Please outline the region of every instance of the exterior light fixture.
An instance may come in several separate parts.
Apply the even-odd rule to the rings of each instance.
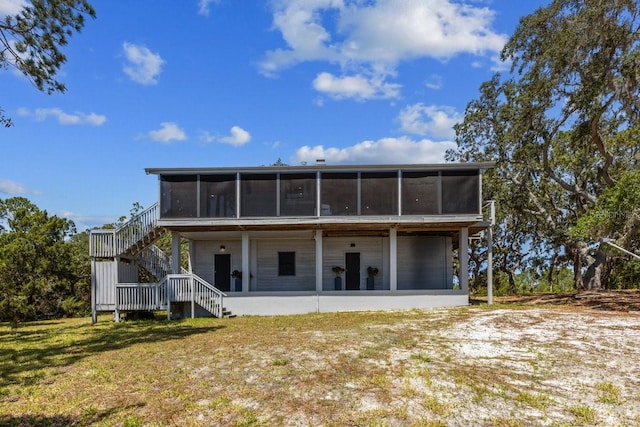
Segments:
[[[226,246],[224,245],[220,245],[220,250],[221,252],[225,252],[226,248]]]

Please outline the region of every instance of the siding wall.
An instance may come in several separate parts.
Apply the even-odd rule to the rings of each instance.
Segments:
[[[138,283],[138,265],[135,263],[128,263],[118,262],[118,283]]]
[[[452,289],[453,285],[452,254],[452,241],[450,237],[398,237],[398,290],[439,289]]]
[[[250,290],[257,292],[284,291],[315,291],[315,241],[311,238],[271,239],[250,239],[250,261],[252,277],[250,281]],[[398,290],[453,289],[452,242],[450,237],[402,237],[398,238]],[[335,266],[345,267],[345,253],[350,252],[360,253],[360,290],[366,290],[367,266],[379,268],[379,273],[375,279],[375,290],[389,290],[389,239],[385,237],[324,237],[323,242],[323,291],[335,291],[334,283],[335,275],[331,269]],[[213,267],[214,254],[220,253],[220,245],[225,245],[225,254],[231,254],[231,270],[242,270],[242,240],[193,241],[192,266],[195,273],[210,283],[215,285]],[[296,276],[278,276],[278,252],[290,252],[296,252]]]
[[[138,280],[138,271],[137,264],[119,262],[114,260],[110,261],[97,261],[95,259],[92,263],[92,279],[94,286],[96,311],[115,310],[116,297],[115,288],[116,283],[136,283]]]
[[[278,291],[315,291],[315,241],[311,239],[288,239],[284,240],[254,240],[257,250],[257,275],[253,289],[259,292]],[[278,252],[295,252],[295,276],[278,276]]]
[[[99,311],[104,310],[111,310],[115,309],[115,284],[117,281],[117,261],[92,261],[92,269],[93,279],[95,286],[94,290],[95,294],[96,309]]]
[[[194,241],[193,245],[192,262],[192,268],[194,273],[201,277],[209,283],[215,286],[214,279],[214,254],[231,254],[231,272],[235,270],[242,271],[242,245],[241,240],[233,240],[225,239],[223,240],[199,241]],[[225,246],[225,251],[221,253],[220,248],[221,244]]]
[[[323,291],[334,291],[334,286],[335,274],[332,270],[333,267],[338,266],[345,268],[345,253],[352,252],[360,253],[360,290],[366,289],[367,267],[370,266],[378,268],[379,272],[376,278],[376,289],[388,289],[388,257],[382,255],[389,252],[384,250],[384,245],[388,246],[388,239],[380,237],[351,237],[347,238],[337,237],[333,238],[325,237],[323,240]],[[344,288],[345,274],[342,274]],[[355,244],[352,248],[351,244]]]

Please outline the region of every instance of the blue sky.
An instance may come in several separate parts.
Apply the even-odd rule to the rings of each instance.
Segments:
[[[82,33],[74,35],[65,49],[67,60],[58,77],[68,86],[65,94],[46,95],[10,68],[0,70],[0,105],[15,124],[11,129],[0,129],[0,199],[23,195],[47,212],[74,220],[79,230],[111,222],[128,213],[134,201],[146,207],[158,201],[157,177],[144,174],[144,167],[215,167],[268,165],[280,158],[288,164],[314,163],[320,157],[330,164],[441,163],[445,150],[453,146],[453,124],[462,118],[466,104],[477,96],[480,84],[509,65],[498,62],[499,52],[521,17],[549,3],[541,0],[271,0],[261,1],[217,0],[92,0],[98,19],[88,21]],[[17,12],[25,0],[0,0],[0,17]]]

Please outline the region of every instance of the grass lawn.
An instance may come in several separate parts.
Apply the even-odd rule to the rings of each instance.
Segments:
[[[640,425],[640,314],[569,307],[522,307],[498,305],[424,311],[344,313],[272,317],[250,317],[172,321],[127,321],[115,324],[106,316],[93,326],[88,319],[69,319],[21,324],[17,329],[0,323],[0,425],[141,425],[304,426],[419,426]]]

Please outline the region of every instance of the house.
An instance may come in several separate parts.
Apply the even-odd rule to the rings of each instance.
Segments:
[[[113,312],[117,319],[120,313],[141,310],[166,310],[169,316],[223,315],[228,312],[240,315],[268,315],[350,310],[408,309],[468,305],[468,241],[488,227],[489,223],[483,214],[482,174],[493,162],[404,165],[368,165],[348,166],[326,165],[226,168],[148,168],[145,173],[158,176],[159,201],[116,230],[93,230],[89,239],[92,262],[92,304],[94,321],[98,312]],[[164,233],[172,233],[172,254],[170,258],[152,243]],[[180,244],[186,240],[188,244],[188,260],[180,260]],[[139,283],[140,268],[147,270],[150,283]]]

